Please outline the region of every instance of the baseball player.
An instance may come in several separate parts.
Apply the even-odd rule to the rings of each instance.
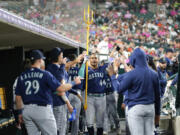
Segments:
[[[88,71],[88,92],[87,99],[88,107],[86,111],[86,118],[88,130],[88,132],[90,135],[94,135],[94,119],[96,124],[97,130],[97,135],[103,135],[103,130],[104,116],[106,109],[106,95],[105,90],[106,82],[105,78],[106,74],[106,70],[107,64],[106,64],[103,66],[98,66],[98,58],[97,54],[93,53],[92,53],[90,57],[90,61]],[[84,87],[85,85],[85,80],[87,79],[84,79]]]
[[[70,113],[72,113],[73,109],[73,108],[70,103],[67,97],[68,93],[65,93],[67,94],[60,97],[54,94],[52,94],[53,98],[53,110],[56,121],[58,131],[58,135],[64,135],[66,134],[67,124],[67,106]],[[47,70],[53,74],[56,78],[58,80],[62,83],[65,84],[68,82],[68,75],[65,69],[67,65],[66,64],[66,59],[63,59],[63,53],[61,48],[60,48],[57,47],[52,49],[49,56],[50,56],[51,64],[48,65]],[[80,62],[78,61],[80,60],[76,60],[76,62],[72,62],[67,66],[71,66],[72,63]],[[72,93],[78,95],[78,93],[72,90],[71,91]],[[74,81],[70,82],[74,84]]]
[[[17,129],[21,130],[22,134],[24,135],[28,134],[27,133],[24,123],[22,124],[23,123],[19,123],[18,118],[19,111],[20,112],[22,111],[17,110],[16,105],[15,99],[16,95],[15,94],[15,90],[17,86],[18,76],[15,80],[14,84],[13,85],[13,98],[14,104],[13,113],[15,117],[16,125]],[[24,67],[23,71],[24,69],[24,71],[31,68],[31,64],[30,59],[26,59],[23,63]],[[42,64],[40,68],[43,70],[45,69],[45,64]],[[22,108],[24,108],[23,102],[22,104]],[[40,135],[40,132],[39,133]]]
[[[157,73],[148,67],[145,53],[140,48],[136,48],[132,54],[130,58],[130,63],[134,68],[133,70],[125,74],[122,80],[121,81],[117,80],[115,75],[114,77],[114,74],[113,67],[109,68],[108,71],[109,76],[111,76],[113,87],[119,91],[117,92],[124,92],[128,89],[128,122],[131,134],[132,135],[145,135],[143,134],[149,135],[153,135],[153,132],[154,124],[158,124],[159,124],[160,106],[160,96],[159,79]],[[154,117],[155,119],[155,123],[154,122]]]
[[[108,125],[110,121],[110,123],[112,127],[115,123],[115,128],[118,132],[119,135],[121,133],[120,129],[119,120],[120,120],[117,112],[117,92],[113,89],[110,78],[108,76],[106,79],[106,113],[107,113],[106,117],[107,121],[105,122],[105,126],[108,130],[109,129],[108,126],[110,125]]]
[[[75,109],[76,107],[76,120],[72,122],[71,130],[71,134],[74,135],[78,135],[79,127],[79,119],[81,108],[81,101],[83,100],[81,100],[76,96],[75,95],[70,93],[69,95],[69,99],[72,104]],[[73,64],[75,65],[72,65],[70,69],[68,71],[69,76],[69,80],[70,82],[74,80],[74,78],[76,78],[78,76],[79,68],[77,65],[78,64]],[[82,85],[80,84],[81,85],[77,85],[72,88],[74,90],[78,92],[79,93],[81,93]],[[75,55],[74,55],[68,56],[71,58],[69,59],[73,61],[76,57]]]
[[[20,75],[18,79],[17,86],[15,91],[16,97],[16,106],[20,113],[19,114],[19,121],[21,124],[23,120],[27,129],[28,135],[38,135],[40,130],[42,135],[57,135],[57,128],[55,119],[53,114],[52,105],[52,98],[51,93],[57,91],[59,95],[63,95],[63,91],[64,92],[71,89],[72,88],[72,84],[62,84],[50,73],[44,70],[39,69],[44,63],[44,57],[41,51],[37,50],[33,50],[31,53],[30,57],[31,61],[31,68],[27,70]],[[80,84],[80,79],[76,79],[76,84]],[[24,109],[21,114],[22,105],[22,101],[24,104]]]

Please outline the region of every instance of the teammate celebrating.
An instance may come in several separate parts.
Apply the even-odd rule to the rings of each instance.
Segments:
[[[73,109],[73,108],[70,103],[66,95],[66,94],[60,97],[54,94],[52,94],[53,98],[53,110],[57,125],[58,133],[58,135],[64,135],[66,134],[67,120],[67,107],[68,107],[69,112],[72,113]],[[61,48],[56,47],[51,50],[50,55],[51,64],[48,65],[47,70],[53,74],[56,78],[58,80],[63,84],[66,84],[67,82],[67,72],[65,70],[66,59],[64,58],[63,60],[63,53],[61,49]],[[79,60],[74,61],[76,62],[70,62],[72,63],[68,65],[68,67],[73,63],[79,62]],[[75,83],[74,81],[70,83],[74,85],[75,85]],[[75,78],[76,81],[79,78]],[[65,105],[67,104],[67,106]]]
[[[154,121],[154,116],[155,118],[155,124],[159,124],[160,106],[160,96],[159,81],[157,73],[152,70],[148,67],[145,53],[139,48],[135,49],[130,58],[130,63],[134,68],[133,70],[125,74],[122,80],[118,81],[114,75],[114,71],[112,67],[109,68],[108,71],[109,76],[111,76],[113,87],[119,91],[117,92],[124,92],[128,89],[128,122],[131,134],[132,135],[153,135]]]
[[[106,118],[105,125],[105,126],[108,130],[109,122],[113,130],[114,123],[115,125],[115,129],[118,133],[118,135],[121,133],[120,126],[119,122],[120,120],[117,110],[117,101],[118,97],[117,99],[118,96],[116,90],[114,90],[114,88],[112,86],[111,81],[109,77],[107,77],[106,80],[106,112],[107,114],[105,118]]]
[[[20,75],[18,79],[17,86],[15,91],[16,97],[16,104],[17,108],[20,112],[22,108],[22,102],[24,103],[24,107],[23,114],[20,113],[19,118],[20,123],[24,120],[27,129],[28,135],[37,135],[40,130],[42,134],[53,135],[57,135],[57,128],[52,108],[52,92],[58,91],[58,94],[61,95],[66,91],[71,89],[72,85],[70,84],[62,84],[50,73],[46,71],[40,69],[44,63],[44,57],[41,51],[37,50],[35,50],[31,52],[31,68],[27,70]],[[81,82],[77,78],[76,83],[78,84]]]
[[[96,119],[97,135],[102,135],[103,133],[104,116],[106,109],[106,96],[105,92],[106,80],[105,82],[106,76],[106,65],[102,66],[98,66],[98,58],[97,54],[93,53],[92,53],[90,57],[90,64],[88,70],[88,94],[87,99],[88,107],[86,113],[86,118],[88,129],[88,131],[90,135],[94,135],[94,119]]]
[[[72,121],[71,132],[72,135],[78,135],[79,127],[79,117],[81,109],[81,103],[82,99],[80,99],[75,95],[70,93],[69,95],[69,99],[73,107],[76,108],[76,120]],[[74,78],[76,78],[78,76],[79,68],[77,64],[73,64],[75,65],[72,65],[68,71],[69,76],[69,80],[70,82],[74,80]],[[74,90],[79,93],[81,93],[82,85],[80,84],[81,85],[77,85],[72,88]],[[70,55],[69,58],[72,62],[73,61],[76,59],[76,56],[74,55]]]

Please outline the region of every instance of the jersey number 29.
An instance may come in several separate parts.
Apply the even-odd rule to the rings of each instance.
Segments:
[[[25,83],[26,89],[25,93],[27,94],[25,95],[31,95],[33,90],[35,95],[39,90],[39,82],[36,80],[31,81],[33,82],[29,81],[26,81]]]

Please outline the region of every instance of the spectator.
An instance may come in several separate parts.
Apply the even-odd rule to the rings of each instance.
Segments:
[[[37,6],[39,5],[39,0],[33,0],[34,5]]]
[[[107,54],[105,55],[109,54],[108,43],[109,40],[107,36],[103,39],[105,40],[103,40],[98,44],[97,49],[98,47],[98,52],[101,54]],[[102,60],[106,57],[101,56],[100,59],[101,60]]]

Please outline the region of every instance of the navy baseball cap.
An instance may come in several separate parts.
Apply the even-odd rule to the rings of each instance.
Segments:
[[[167,63],[165,58],[160,58],[159,62],[163,64]]]
[[[166,53],[170,52],[173,53],[175,51],[173,49],[169,48],[166,50]]]
[[[154,60],[153,56],[149,55],[146,55],[146,58],[148,62],[153,61]]]
[[[33,60],[41,59],[45,59],[45,58],[43,54],[40,50],[33,50],[30,54],[30,59]]]
[[[55,58],[59,56],[61,53],[62,52],[64,51],[60,48],[58,47],[53,48],[50,52],[50,55],[48,55],[52,58]]]

